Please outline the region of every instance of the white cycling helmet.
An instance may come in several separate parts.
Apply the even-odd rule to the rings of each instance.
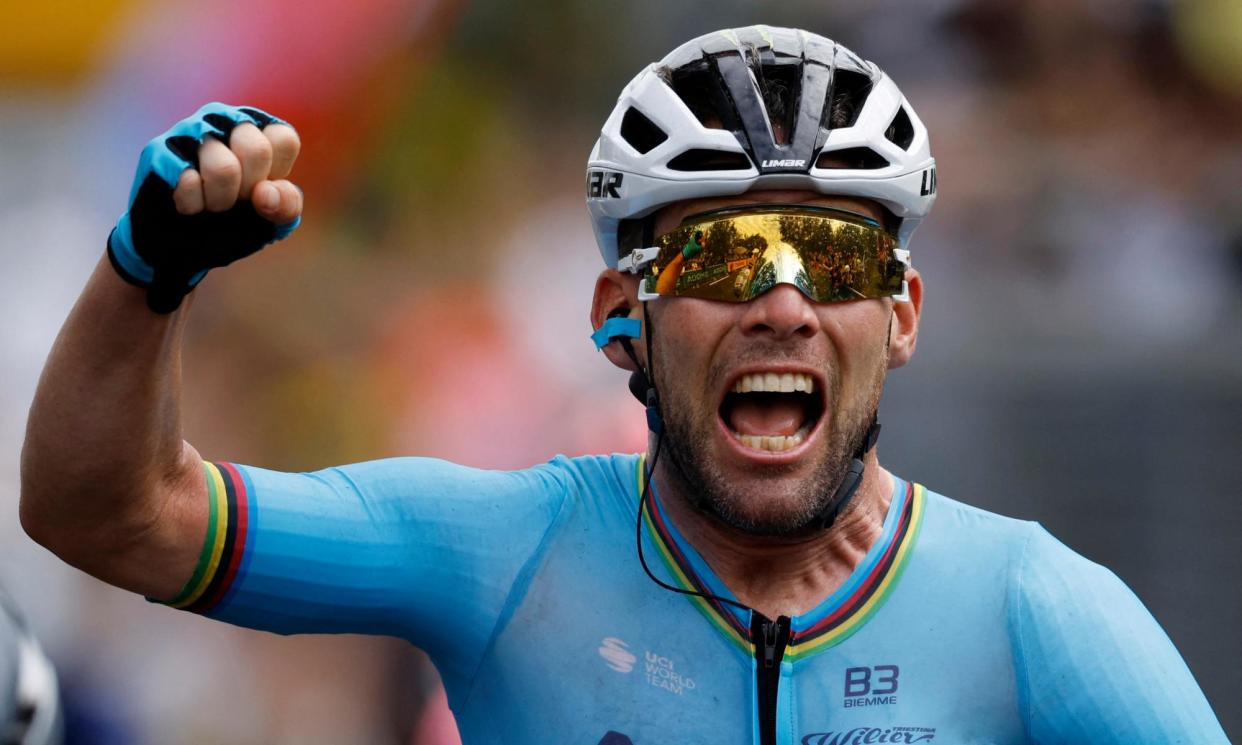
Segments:
[[[926,128],[891,79],[879,68],[831,40],[802,30],[756,26],[710,33],[686,43],[638,74],[623,90],[590,156],[587,173],[588,207],[603,259],[612,268],[633,249],[652,245],[652,214],[661,207],[685,199],[739,194],[755,188],[793,188],[872,199],[892,214],[888,225],[903,247],[934,201],[936,181]]]

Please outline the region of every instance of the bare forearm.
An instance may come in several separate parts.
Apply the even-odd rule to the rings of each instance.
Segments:
[[[69,561],[97,574],[90,557],[104,547],[150,538],[149,532],[166,506],[165,500],[179,488],[193,489],[192,476],[200,467],[196,453],[182,442],[180,412],[180,343],[188,303],[172,314],[157,315],[146,307],[143,291],[120,280],[105,258],[100,261],[57,338],[43,372],[30,413],[22,457],[22,522],[31,535]]]
[[[22,458],[21,521],[28,534],[66,561],[110,583],[149,595],[171,597],[193,573],[208,524],[207,488],[199,454],[182,439],[180,409],[180,345],[190,293],[206,272],[250,255],[296,229],[302,210],[302,193],[287,177],[301,145],[292,127],[258,109],[216,103],[207,104],[143,147],[128,208],[108,240],[108,257],[101,259],[52,348],[31,408]],[[186,141],[197,143],[197,157],[186,157]],[[126,283],[122,275],[145,289]]]

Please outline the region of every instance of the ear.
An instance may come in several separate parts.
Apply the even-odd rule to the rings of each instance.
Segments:
[[[637,297],[639,278],[632,275],[624,274],[617,270],[609,268],[601,272],[596,282],[590,316],[592,328],[597,331],[608,318],[618,314],[621,310],[626,316],[641,319],[641,309]],[[602,351],[613,365],[633,373],[636,369],[634,363],[618,341],[614,339],[603,347]],[[634,343],[635,351],[641,358],[645,351],[643,345]]]
[[[904,366],[912,357],[917,343],[923,295],[921,276],[916,269],[910,268],[906,272],[908,287],[909,301],[893,303],[893,321],[890,329],[888,369],[894,369]]]

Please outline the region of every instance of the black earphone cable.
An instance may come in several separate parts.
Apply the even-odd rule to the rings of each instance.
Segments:
[[[695,596],[728,604],[748,612],[755,613],[754,609],[740,602],[712,594],[677,587],[664,582],[654,575],[645,560],[642,543],[642,529],[643,511],[646,507],[649,494],[651,480],[654,474],[655,465],[658,460],[662,443],[662,436],[657,436],[657,444],[649,470],[644,469],[643,488],[641,493],[636,524],[636,547],[641,566],[652,581],[663,588],[678,593],[691,596]]]
[[[754,614],[754,609],[740,602],[713,594],[679,588],[660,580],[651,570],[645,560],[642,538],[643,511],[647,508],[648,497],[652,496],[651,485],[662,448],[664,436],[664,424],[659,412],[659,397],[655,384],[652,345],[653,328],[647,304],[643,302],[644,322],[643,335],[645,339],[648,366],[645,370],[634,355],[632,345],[627,343],[625,348],[632,360],[647,378],[647,413],[649,427],[656,435],[656,445],[651,462],[643,470],[643,481],[635,527],[636,547],[641,566],[649,578],[660,587],[680,594],[699,597],[731,605]]]

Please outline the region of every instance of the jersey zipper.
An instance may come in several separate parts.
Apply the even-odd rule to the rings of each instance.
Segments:
[[[756,658],[756,683],[760,745],[777,745],[777,708],[781,661],[790,637],[790,617],[780,615],[776,621],[772,621],[756,611],[752,611],[751,632]]]

